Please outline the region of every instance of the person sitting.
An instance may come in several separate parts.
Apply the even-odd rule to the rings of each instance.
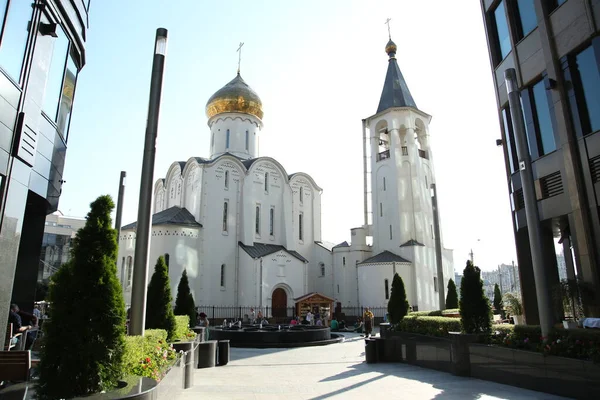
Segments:
[[[291,322],[290,320],[290,325],[298,325],[298,322],[296,318],[292,318]]]
[[[323,326],[323,323],[321,319],[317,319],[316,322],[316,326]]]
[[[339,322],[338,328],[340,331],[345,330],[347,329],[346,324],[344,320],[342,320],[340,321]]]
[[[331,323],[330,327],[331,331],[338,331],[339,325],[337,319],[334,317],[331,322]]]
[[[37,319],[34,315],[22,312],[16,304],[11,304],[9,315],[9,323],[13,323],[13,333],[21,333],[25,334],[26,338],[25,346],[24,350],[31,350],[36,339],[38,333],[37,329],[32,329],[37,321]],[[27,322],[33,321],[33,325],[24,325],[23,322],[22,315],[27,318],[28,316],[31,320]]]
[[[364,324],[361,318],[360,317],[354,325],[354,332],[359,333],[363,333],[363,330]]]
[[[309,325],[310,323],[306,317],[305,316],[301,323],[304,325]]]

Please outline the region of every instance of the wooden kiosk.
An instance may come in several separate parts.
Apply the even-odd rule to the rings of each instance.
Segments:
[[[333,304],[335,300],[317,292],[313,292],[295,299],[296,315],[301,317],[302,320],[310,310],[313,314],[319,313],[322,319],[330,321],[332,317]]]

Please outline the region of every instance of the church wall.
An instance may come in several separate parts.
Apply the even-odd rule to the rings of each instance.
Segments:
[[[259,302],[260,294],[259,296],[260,286],[260,260],[256,260],[250,257],[242,248],[238,248],[240,266],[239,270],[240,276],[239,301],[239,306],[245,306],[256,307],[260,306]]]
[[[385,281],[387,278],[389,291],[387,296],[391,295],[391,287],[393,279],[395,273],[398,273],[403,280],[409,304],[414,304],[409,300],[413,298],[414,285],[409,284],[413,282],[414,270],[413,265],[387,263],[383,264],[378,264],[358,265],[358,272],[360,289],[359,293],[361,306],[376,307],[386,307],[390,299],[386,299],[385,292]]]
[[[334,282],[334,278],[333,257],[331,252],[320,246],[315,244],[310,259],[312,261],[310,265],[316,266],[309,271],[309,285],[307,293],[316,292],[323,294],[334,299],[334,292],[333,288]],[[324,270],[324,275],[322,272],[321,264],[323,264]]]
[[[292,256],[288,253],[284,251],[278,251],[278,252],[264,256],[262,264],[263,288],[262,294],[264,307],[272,307],[272,294],[275,289],[280,287],[286,291],[287,297],[287,307],[294,307],[294,298],[301,297],[304,293],[304,279],[306,266],[305,263]]]
[[[319,190],[313,186],[311,182],[304,175],[294,175],[290,181],[290,185],[292,193],[292,223],[293,229],[292,240],[293,248],[310,261],[309,271],[316,271],[319,266],[317,261],[311,259],[315,239],[317,230],[320,237],[320,223],[315,224],[315,220],[320,220],[320,200]],[[308,292],[308,282],[305,283],[305,291]],[[317,209],[319,214],[317,215]]]
[[[358,306],[358,291],[357,268],[357,263],[371,256],[371,252],[361,251],[353,251],[346,247],[333,248],[333,257],[335,269],[334,289],[334,296],[331,296],[338,302],[342,303],[342,306],[347,307]]]
[[[213,118],[209,121],[209,125],[211,132],[211,159],[215,158],[224,153],[228,152],[245,159],[258,157],[258,137],[260,130],[261,122],[251,115],[238,113],[224,113]],[[227,130],[229,130],[229,143],[227,140]],[[246,131],[248,131],[248,143],[246,140]]]
[[[182,172],[179,163],[176,162],[172,164],[165,180],[166,187],[164,205],[165,203],[165,209],[167,209],[174,206],[178,206],[182,207],[183,185],[183,181],[181,173]]]
[[[190,288],[194,297],[195,301],[201,300],[202,295],[194,283],[197,279],[200,271],[200,262],[202,258],[202,235],[201,228],[189,228],[170,225],[160,225],[153,228],[151,232],[150,247],[148,262],[148,283],[150,282],[158,257],[168,255],[168,262],[171,291],[174,301],[177,294],[177,288],[182,272],[186,268],[190,284]],[[132,265],[135,265],[135,234],[133,230],[122,231],[119,241],[118,264],[122,265],[123,257],[127,261],[128,257],[132,257]],[[132,287],[125,282],[121,282],[123,289],[125,304],[131,304],[131,293]],[[127,270],[123,275],[119,274],[127,279]]]
[[[200,221],[201,217],[200,213],[201,207],[203,168],[199,166],[195,160],[193,161],[188,161],[186,168],[184,179],[184,198],[183,205],[194,217],[196,221]]]
[[[239,211],[239,204],[240,198],[239,187],[241,178],[237,163],[225,157],[213,165],[205,166],[203,176],[201,202],[201,222],[205,235],[203,244],[205,249],[202,265],[201,281],[197,285],[202,287],[204,302],[208,302],[212,305],[234,306],[237,289],[237,247],[240,218]],[[225,171],[229,171],[229,186],[225,188]],[[224,202],[227,202],[227,216],[224,230]],[[221,268],[224,264],[224,286],[221,286]]]
[[[255,242],[271,244],[284,245],[285,241],[285,226],[282,222],[284,214],[283,199],[287,184],[286,178],[280,168],[273,163],[266,160],[256,160],[247,174],[243,186],[243,208],[244,222],[242,238],[244,244],[251,245]],[[270,221],[271,209],[273,209],[273,235],[271,235],[271,226]],[[258,226],[257,230],[257,206],[259,211]]]
[[[417,294],[417,303],[420,311],[431,310],[440,310],[438,294],[434,289],[434,277],[437,277],[437,268],[435,254],[435,250],[431,248],[419,246],[415,246],[415,255],[414,262],[416,274]]]

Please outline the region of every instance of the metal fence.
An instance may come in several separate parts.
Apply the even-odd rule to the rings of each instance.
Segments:
[[[196,307],[197,314],[205,313],[213,326],[218,323],[222,323],[224,319],[231,321],[236,320],[252,319],[252,311],[254,311],[254,318],[258,318],[259,312],[261,312],[264,318],[275,321],[277,323],[289,322],[291,319],[296,317],[296,311],[295,307],[279,308],[266,307],[234,306],[220,306],[202,305]],[[350,321],[354,320],[363,315],[367,307],[363,306],[358,306],[354,307],[342,307],[341,310],[334,308],[332,316]],[[384,318],[387,311],[387,307],[368,307],[376,318]]]

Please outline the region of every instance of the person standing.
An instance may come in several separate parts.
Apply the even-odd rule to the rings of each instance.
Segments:
[[[313,323],[313,315],[310,310],[309,310],[306,315],[306,319],[309,325],[312,325]]]
[[[370,337],[372,330],[373,325],[374,315],[369,309],[367,306],[363,315],[365,337]]]

